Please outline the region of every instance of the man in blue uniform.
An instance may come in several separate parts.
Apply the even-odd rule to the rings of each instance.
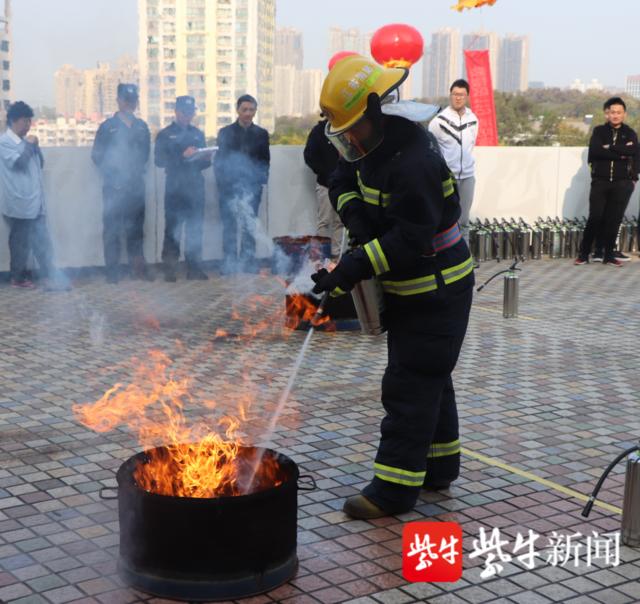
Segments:
[[[374,479],[361,493],[347,499],[343,511],[355,518],[372,518],[406,512],[415,505],[421,488],[446,488],[459,474],[460,446],[455,396],[451,377],[466,332],[474,282],[472,257],[459,229],[460,203],[453,178],[443,159],[434,152],[424,128],[402,115],[403,104],[397,102],[397,90],[409,73],[403,69],[385,69],[362,56],[345,57],[330,72],[323,85],[320,104],[329,121],[326,132],[343,157],[330,181],[330,197],[352,238],[361,246],[344,256],[332,272],[321,270],[313,276],[316,292],[328,291],[336,295],[350,290],[357,282],[376,276],[384,291],[384,321],[388,331],[388,364],[382,382],[382,401],[386,414],[381,424],[381,438],[374,466]]]
[[[93,144],[92,159],[103,176],[103,240],[107,282],[116,284],[119,280],[120,234],[124,229],[131,273],[134,278],[153,280],[143,255],[143,234],[145,214],[145,174],[150,152],[150,133],[146,123],[134,115],[138,102],[138,88],[133,84],[120,83],[117,89],[118,112],[100,125]]]
[[[232,124],[221,129],[218,134],[217,141],[218,149],[214,163],[214,169],[219,197],[220,210],[223,226],[223,274],[233,273],[239,269],[248,272],[257,272],[258,268],[255,257],[257,216],[262,194],[262,187],[267,184],[270,164],[269,135],[267,131],[253,123],[257,108],[257,100],[249,95],[243,95],[236,100],[238,119]],[[238,235],[240,239],[240,250],[238,254]]]
[[[187,266],[187,279],[204,280],[209,278],[201,267],[203,221],[204,217],[204,179],[201,171],[211,165],[211,152],[197,151],[205,147],[205,137],[203,132],[191,124],[196,110],[195,99],[190,96],[181,96],[176,98],[175,121],[159,132],[155,145],[155,165],[165,169],[166,177],[164,206],[165,212],[165,230],[162,256],[166,281],[172,282],[176,281],[176,269],[180,253],[180,241],[183,224],[185,229],[185,258]]]

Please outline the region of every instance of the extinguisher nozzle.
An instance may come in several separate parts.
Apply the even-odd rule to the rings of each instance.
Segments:
[[[595,502],[595,497],[591,496],[585,506],[581,513],[581,514],[584,518],[588,517],[590,513]]]

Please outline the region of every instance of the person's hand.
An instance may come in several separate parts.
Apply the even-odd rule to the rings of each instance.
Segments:
[[[190,158],[197,152],[197,148],[193,146],[191,146],[186,149],[185,149],[183,153],[183,157],[186,159]]]
[[[334,275],[334,271],[330,272],[326,269],[322,268],[317,272],[311,275],[311,279],[315,282],[312,292],[318,294],[326,291],[330,292],[337,288],[337,275]]]
[[[39,142],[38,137],[34,135],[27,135],[24,140],[28,143],[37,146]]]
[[[334,269],[330,272],[323,268],[311,276],[315,284],[313,289],[313,293],[319,294],[323,292],[330,292],[333,297],[344,294],[352,289],[356,283],[366,276],[361,273],[361,268],[356,259],[349,253],[344,255],[342,259]]]

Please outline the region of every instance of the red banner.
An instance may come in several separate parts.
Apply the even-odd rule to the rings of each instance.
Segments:
[[[498,146],[498,134],[490,63],[488,50],[464,50],[467,75],[470,88],[470,102],[471,108],[478,118],[479,122],[479,129],[476,146]]]

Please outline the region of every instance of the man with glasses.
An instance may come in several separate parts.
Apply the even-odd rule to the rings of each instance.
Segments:
[[[470,210],[472,205],[475,186],[475,162],[473,154],[478,132],[479,124],[477,116],[467,107],[469,95],[469,83],[462,78],[452,83],[450,90],[450,104],[429,123],[429,131],[436,137],[445,160],[457,183],[461,206],[460,227],[463,236],[468,243],[469,220]]]

